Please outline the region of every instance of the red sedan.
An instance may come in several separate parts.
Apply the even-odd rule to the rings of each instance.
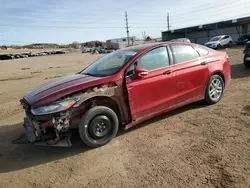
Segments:
[[[230,73],[230,66],[228,57],[225,52],[219,52],[197,44],[176,42],[165,42],[163,43],[156,43],[131,47],[119,50],[109,54],[97,60],[83,70],[75,74],[63,77],[47,83],[35,89],[25,96],[21,101],[26,113],[24,124],[25,132],[30,143],[44,145],[70,146],[71,129],[78,128],[81,139],[87,145],[91,147],[97,147],[106,144],[116,135],[119,128],[129,128],[138,123],[179,107],[196,101],[203,100],[210,104],[214,104],[220,101],[223,95],[224,90],[229,84],[231,78]]]

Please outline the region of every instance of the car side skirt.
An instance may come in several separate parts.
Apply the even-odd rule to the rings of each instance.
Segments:
[[[172,106],[165,109],[164,110],[149,114],[148,114],[145,116],[130,123],[125,126],[125,130],[126,130],[138,124],[139,123],[143,122],[159,115],[161,115],[165,113],[173,110],[191,103],[199,101],[204,99],[204,94],[203,96],[199,96],[191,98],[185,101]]]

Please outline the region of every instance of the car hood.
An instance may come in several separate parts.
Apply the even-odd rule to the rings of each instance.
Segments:
[[[96,81],[98,80],[100,81],[105,79],[101,77],[95,77],[87,75],[81,74],[73,74],[75,75],[70,75],[58,78],[54,80],[44,84],[33,90],[25,96],[24,95],[24,99],[29,103],[29,105],[33,108],[50,104],[54,102],[62,97],[67,95],[87,88],[93,86],[97,84]]]
[[[205,43],[205,45],[218,44],[220,42],[216,41],[213,41]]]

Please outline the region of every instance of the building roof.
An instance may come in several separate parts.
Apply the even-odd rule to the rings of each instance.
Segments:
[[[195,32],[202,31],[206,31],[211,30],[216,28],[215,26],[217,23],[218,27],[219,28],[223,28],[235,26],[239,26],[246,23],[250,23],[250,16],[246,17],[244,17],[235,19],[225,20],[227,21],[222,21],[206,24],[194,26],[190,27],[182,28],[174,30],[173,29],[174,33],[181,33],[190,32],[197,31]],[[161,33],[172,33],[172,31],[164,31]]]

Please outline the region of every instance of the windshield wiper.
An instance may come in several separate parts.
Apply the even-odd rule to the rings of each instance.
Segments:
[[[82,74],[92,76],[96,76],[90,73],[80,73]]]

